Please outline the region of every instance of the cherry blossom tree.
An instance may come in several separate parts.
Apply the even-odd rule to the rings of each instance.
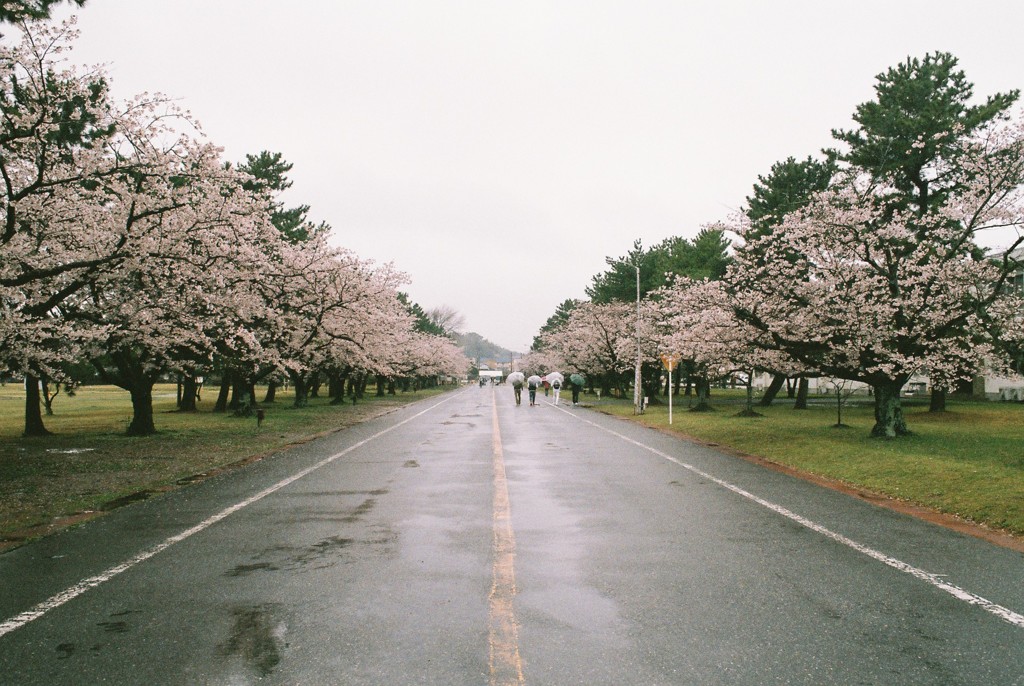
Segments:
[[[1001,286],[1017,265],[1008,258],[999,263],[984,259],[974,240],[980,232],[996,227],[1020,227],[1024,221],[1021,186],[1024,176],[1024,138],[1020,122],[1012,126],[988,127],[965,142],[958,158],[968,180],[960,187],[950,190],[942,206],[923,216],[912,208],[899,209],[884,201],[892,191],[874,175],[850,173],[845,181],[820,194],[804,209],[787,215],[778,232],[757,237],[741,219],[731,228],[750,242],[740,248],[726,278],[732,308],[739,319],[769,337],[773,345],[801,363],[834,377],[866,382],[874,388],[876,422],[871,434],[892,437],[908,433],[899,400],[900,390],[913,373],[924,370],[940,379],[956,378],[997,362],[991,344],[998,314],[1015,311],[1000,301],[1014,297]]]
[[[379,380],[378,395],[383,395],[383,383],[389,383],[389,393],[394,394],[396,381],[414,382],[417,387],[437,386],[439,378],[461,377],[468,373],[471,362],[457,345],[448,337],[424,333],[411,328],[402,328],[391,331],[391,345],[377,345],[373,349],[379,359],[376,371]]]
[[[753,195],[746,197],[746,208],[744,213],[751,224],[750,235],[767,235],[777,230],[786,215],[805,206],[817,192],[827,189],[837,169],[835,161],[831,156],[821,161],[811,157],[799,161],[791,157],[782,162],[774,164],[767,176],[759,176],[753,188]],[[774,373],[772,381],[761,400],[761,406],[769,406],[783,385],[789,381],[790,377],[780,373]],[[799,387],[795,409],[806,409],[808,381],[807,376],[800,376],[798,381]]]
[[[517,360],[516,370],[529,375],[543,376],[551,371],[579,371],[576,367],[569,363],[554,350],[545,345],[542,349],[534,349]],[[549,329],[545,334],[554,332],[554,329]]]
[[[26,433],[43,433],[36,378],[58,379],[71,361],[90,358],[103,379],[129,391],[134,406],[129,435],[153,433],[152,387],[169,371],[190,377],[218,366],[241,387],[249,390],[259,376],[283,369],[296,385],[296,404],[302,405],[319,375],[343,370],[353,378],[456,375],[465,372],[466,360],[450,340],[418,331],[418,321],[396,289],[407,279],[390,265],[376,266],[345,250],[328,246],[327,225],[313,226],[305,222],[306,205],[286,211],[274,196],[288,184],[283,174],[291,167],[277,155],[250,156],[239,169],[223,163],[219,150],[202,138],[190,117],[160,96],[140,96],[122,105],[111,103],[102,70],[80,74],[60,62],[74,38],[73,21],[59,27],[26,23],[21,44],[0,47],[0,178],[3,188],[0,204],[0,362],[27,376]]]
[[[144,175],[136,172],[122,178],[120,186],[107,179],[110,200],[104,210],[110,233],[130,233],[125,255],[116,268],[99,273],[88,286],[88,297],[69,299],[63,308],[64,319],[95,329],[91,356],[102,379],[130,391],[134,415],[127,432],[132,436],[153,433],[152,388],[161,375],[172,370],[193,375],[197,366],[208,365],[216,352],[246,350],[265,354],[253,332],[251,320],[267,318],[266,304],[252,286],[259,277],[254,268],[266,259],[268,246],[281,240],[257,198],[243,188],[241,176],[225,169],[215,147],[179,137],[166,149],[155,146],[160,137],[135,138],[132,150]],[[151,135],[158,130],[151,122],[145,130]]]
[[[117,268],[129,253],[134,221],[123,224],[121,231],[111,231],[107,209],[127,182],[143,180],[145,173],[136,168],[136,157],[121,155],[148,135],[135,124],[166,104],[159,96],[139,98],[118,109],[109,99],[105,76],[99,69],[80,73],[63,61],[76,35],[73,20],[57,26],[34,22],[23,24],[21,41],[13,45],[0,44],[0,152],[0,227],[0,353],[7,368],[26,376],[26,435],[46,434],[39,412],[38,377],[61,378],[60,370],[81,351],[78,331],[61,317],[61,307],[73,298],[79,298],[98,275]],[[136,207],[135,217],[145,216],[152,209]]]
[[[398,296],[398,289],[408,278],[388,265],[375,267],[372,262],[360,259],[349,250],[329,246],[325,236],[318,236],[305,243],[292,247],[288,265],[295,278],[273,281],[278,292],[272,299],[280,308],[276,339],[272,344],[279,352],[282,366],[291,379],[295,389],[297,407],[305,404],[314,374],[331,367],[347,367],[362,373],[375,373],[384,364],[373,355],[387,344],[387,336],[397,330],[413,329],[414,320]]]
[[[693,411],[705,411],[711,409],[709,398],[711,383],[738,373],[746,374],[748,381],[748,396],[751,391],[750,380],[754,369],[764,369],[785,375],[795,373],[800,367],[774,345],[766,335],[738,319],[729,305],[729,297],[725,285],[718,281],[694,281],[683,277],[657,292],[654,302],[656,309],[657,348],[667,353],[674,353],[689,364],[696,385],[698,402]]]
[[[393,390],[396,382],[403,379],[418,379],[421,384],[436,385],[439,376],[462,376],[468,371],[469,361],[450,338],[421,331],[420,324],[406,298],[397,290],[408,278],[390,265],[375,266],[372,262],[358,259],[348,251],[320,244],[317,262],[306,268],[302,291],[308,295],[302,299],[295,293],[289,301],[288,338],[281,359],[296,387],[297,404],[312,375],[318,372],[360,379],[360,388],[370,376],[377,378],[379,395],[383,395],[386,384]]]
[[[858,126],[854,129],[832,131],[836,140],[846,144],[846,149],[835,153],[840,159],[870,175],[878,183],[874,203],[923,216],[942,209],[951,193],[958,193],[970,179],[970,151],[961,143],[1007,117],[1011,107],[1019,97],[1019,90],[991,95],[979,103],[974,102],[973,86],[958,65],[958,60],[949,52],[928,53],[922,59],[910,58],[878,76],[875,87],[876,99],[858,105],[853,117]],[[937,377],[932,384],[931,411],[944,411],[946,388]],[[960,164],[964,154],[966,164]]]

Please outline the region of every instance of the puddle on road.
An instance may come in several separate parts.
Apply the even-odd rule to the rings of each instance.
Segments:
[[[103,628],[105,632],[112,633],[127,633],[129,630],[129,626],[127,622],[123,621],[115,621],[111,622],[101,622],[96,625]]]
[[[298,571],[305,568],[320,569],[336,564],[336,557],[340,552],[355,543],[355,539],[333,536],[321,540],[305,548],[292,546],[276,546],[265,550],[257,557],[268,558],[277,558],[273,561],[262,560],[248,564],[241,564],[225,572],[223,576],[238,578],[257,572]]]
[[[279,568],[267,562],[261,562],[259,563],[244,565],[239,565],[225,573],[225,576],[232,577],[242,577],[256,571],[277,571]]]
[[[288,646],[284,641],[287,630],[285,623],[274,617],[280,607],[274,603],[254,606],[234,608],[232,611],[233,621],[228,640],[217,647],[220,654],[227,657],[238,656],[262,678],[272,674],[281,660],[281,651]]]
[[[404,468],[415,468],[419,467],[419,463],[415,460],[407,460],[403,465]]]
[[[342,521],[348,523],[354,523],[360,520],[361,517],[373,509],[376,504],[376,498],[368,498],[353,510],[351,514],[342,518]]]
[[[297,561],[304,562],[315,557],[322,557],[349,546],[355,541],[350,538],[330,537],[310,546],[310,554],[301,558],[296,558]]]
[[[126,617],[136,614],[141,614],[141,610],[126,610],[110,614],[111,621],[96,622],[96,626],[100,627],[104,633],[119,634],[126,634],[132,629],[128,621],[116,618]],[[74,642],[59,643],[55,648],[57,659],[62,660],[69,659],[75,655],[78,645]],[[103,649],[108,643],[102,642],[92,644],[87,650],[96,653]]]

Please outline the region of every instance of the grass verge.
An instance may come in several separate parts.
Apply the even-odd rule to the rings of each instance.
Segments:
[[[719,403],[712,413],[689,413],[685,400],[675,401],[672,426],[668,424],[668,405],[649,406],[644,415],[634,416],[631,401],[602,401],[595,408],[674,434],[729,448],[741,454],[754,457],[861,492],[924,508],[1010,535],[1024,543],[1024,405],[1014,403],[950,402],[945,413],[929,413],[926,406],[904,406],[904,411],[912,436],[890,440],[869,437],[874,418],[870,404],[843,408],[843,427],[837,427],[835,403],[814,405],[809,410],[795,411],[791,403],[781,402],[767,408],[756,408],[762,417],[737,417],[743,406],[736,396],[726,393],[712,399]]]
[[[266,419],[259,428],[256,419],[211,413],[212,396],[197,413],[177,413],[175,385],[161,385],[154,388],[154,412],[158,433],[154,436],[130,438],[124,435],[132,412],[127,392],[110,386],[82,387],[72,399],[60,395],[54,403],[54,416],[45,417],[46,426],[54,435],[41,438],[23,438],[24,391],[17,385],[0,386],[0,550],[7,549],[68,524],[87,519],[126,503],[194,481],[332,431],[336,431],[383,414],[395,408],[443,392],[436,390],[368,398],[356,404],[330,405],[327,399],[311,399],[308,408],[292,409],[293,396],[278,391],[278,402],[265,406]]]

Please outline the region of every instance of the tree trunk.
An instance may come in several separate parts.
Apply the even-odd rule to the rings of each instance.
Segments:
[[[381,374],[375,375],[376,385],[376,397],[384,397],[385,393],[386,377]]]
[[[133,436],[144,436],[156,433],[152,402],[152,396],[153,382],[147,379],[141,379],[135,381],[129,390],[131,397],[133,409],[133,416],[126,435]]]
[[[935,387],[932,389],[930,397],[930,403],[929,412],[934,413],[946,412],[946,407],[947,393],[945,389]]]
[[[148,368],[142,357],[131,349],[119,349],[111,352],[110,357],[113,363],[112,367],[95,358],[92,362],[102,380],[106,383],[113,384],[129,392],[132,401],[133,415],[126,432],[130,436],[144,436],[156,433],[152,400],[152,390],[159,375],[159,370]]]
[[[319,390],[321,386],[321,378],[319,372],[315,372],[308,383],[308,389],[307,393],[309,398],[319,398]]]
[[[872,437],[880,437],[893,438],[910,434],[905,421],[900,402],[900,392],[903,386],[901,382],[892,381],[887,383],[873,385],[875,406],[875,424],[871,432]]]
[[[29,437],[45,436],[51,433],[44,427],[41,409],[39,379],[33,375],[27,374],[25,380],[26,399],[25,410],[25,425],[24,436]]]
[[[194,376],[184,376],[181,380],[181,396],[178,405],[180,411],[185,412],[197,412],[197,404],[198,384]]]
[[[794,409],[799,410],[808,410],[807,400],[808,402],[809,380],[805,377],[800,377],[799,380],[798,387]]]
[[[230,399],[227,408],[236,412],[242,409],[243,401],[246,391],[246,386],[245,381],[232,375],[231,392]]]
[[[54,400],[60,392],[60,386],[59,382],[54,385],[55,390],[51,395],[49,382],[45,377],[41,379],[42,393],[42,398],[45,408],[45,412],[46,416],[53,416],[53,412],[52,405]]]
[[[276,392],[278,384],[273,379],[268,382],[266,393],[263,403],[272,403],[276,402]]]
[[[219,413],[226,412],[228,404],[228,400],[231,387],[231,381],[230,374],[226,369],[222,376],[220,388],[217,401],[216,402],[213,411]]]
[[[754,373],[751,369],[747,376],[746,383],[746,404],[745,409],[737,416],[746,417],[761,417],[762,415],[753,409],[754,404],[753,399],[753,377]]]
[[[294,391],[294,398],[293,407],[298,408],[306,407],[308,404],[308,392],[309,386],[306,380],[302,374],[292,373],[290,376],[292,380]]]
[[[707,412],[713,410],[710,402],[711,386],[709,379],[703,376],[694,377],[694,385],[696,390],[697,404],[689,410],[693,412]]]
[[[647,405],[655,406],[663,404],[660,398],[660,389],[661,385],[660,378],[660,365],[646,364],[642,364],[641,379],[642,397],[648,398]]]
[[[332,405],[339,405],[345,403],[345,394],[348,372],[344,373],[332,374],[331,389]]]
[[[760,407],[766,407],[770,406],[786,382],[787,378],[786,375],[778,374],[774,374],[771,383],[759,402]]]
[[[340,373],[336,371],[331,371],[328,376],[328,395],[332,400],[332,404],[337,404],[339,397],[343,397],[344,393],[344,383],[343,378]]]

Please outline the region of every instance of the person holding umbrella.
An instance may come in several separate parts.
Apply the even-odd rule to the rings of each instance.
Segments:
[[[554,405],[558,406],[561,388],[564,381],[564,376],[558,372],[553,372],[546,375],[546,380],[551,386],[554,392]]]
[[[527,386],[529,394],[530,406],[536,406],[536,392],[538,387],[542,382],[542,378],[536,375],[531,375],[527,380]]]
[[[570,375],[570,382],[572,389],[572,401],[573,405],[578,405],[579,399],[579,394],[585,382],[585,377],[579,373],[574,373]]]
[[[518,407],[521,403],[521,392],[525,380],[525,376],[522,372],[513,372],[508,375],[507,381],[513,385],[515,400]]]

